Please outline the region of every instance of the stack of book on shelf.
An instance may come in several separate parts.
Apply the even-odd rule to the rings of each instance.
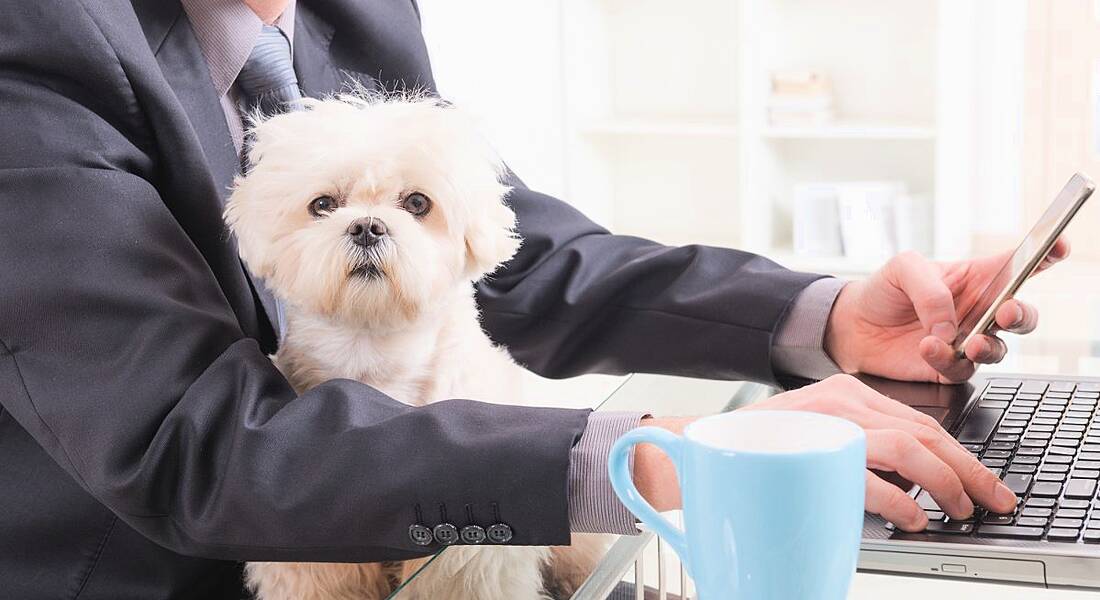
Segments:
[[[771,76],[771,94],[768,104],[769,123],[775,127],[811,127],[825,125],[833,121],[835,117],[831,87],[828,76],[824,72],[809,70],[787,70],[773,72]]]
[[[793,204],[793,244],[796,255],[817,257],[843,257],[859,261],[880,261],[906,249],[927,252],[930,248],[930,214],[926,200],[910,195],[903,181],[866,181],[862,182],[826,182],[795,185]]]

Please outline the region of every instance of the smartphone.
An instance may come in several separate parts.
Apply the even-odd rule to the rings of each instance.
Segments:
[[[989,333],[995,324],[995,313],[1003,302],[1013,296],[1042,262],[1065,228],[1094,190],[1096,184],[1084,173],[1075,173],[981,294],[978,300],[962,319],[954,346],[956,354],[961,358],[965,357],[964,349],[971,339],[979,335]]]

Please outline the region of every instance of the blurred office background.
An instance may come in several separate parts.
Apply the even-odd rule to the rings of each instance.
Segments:
[[[1100,0],[611,0],[420,0],[429,48],[442,94],[478,114],[502,155],[530,186],[563,198],[613,230],[677,244],[694,242],[737,247],[768,255],[788,267],[859,278],[896,251],[911,249],[946,260],[1011,248],[1076,169],[1100,178]],[[1024,295],[1042,305],[1044,336],[1018,346],[1003,369],[1100,372],[1100,278],[1100,197],[1070,227],[1074,260],[1027,287]]]

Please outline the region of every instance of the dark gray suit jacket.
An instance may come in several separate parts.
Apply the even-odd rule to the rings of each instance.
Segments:
[[[0,0],[0,598],[98,598],[239,597],[239,560],[371,561],[408,558],[436,548],[415,546],[407,536],[419,504],[426,525],[438,524],[442,505],[457,522],[470,504],[479,523],[489,525],[491,502],[515,532],[513,544],[558,544],[568,540],[566,485],[570,449],[584,430],[588,411],[498,407],[460,399],[412,409],[354,381],[332,381],[298,397],[268,360],[275,336],[221,221],[221,204],[237,164],[229,132],[189,22],[174,0]],[[790,302],[815,276],[793,273],[748,253],[698,246],[669,248],[642,239],[611,235],[566,204],[515,184],[511,197],[526,244],[504,271],[478,289],[486,329],[521,362],[545,376],[642,371],[725,378],[773,379],[769,351],[772,337]],[[312,97],[336,90],[350,77],[376,87],[434,86],[415,5],[410,0],[301,0],[297,10],[295,62],[302,87]],[[485,78],[508,77],[486,65]]]

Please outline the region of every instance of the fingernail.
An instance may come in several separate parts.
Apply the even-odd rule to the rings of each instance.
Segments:
[[[1023,307],[1016,303],[1015,308],[1016,316],[1011,327],[1017,327],[1022,325],[1025,317]]]
[[[955,325],[950,322],[941,322],[934,325],[931,329],[931,335],[936,337],[949,344],[953,342],[956,335],[956,330]]]
[[[995,495],[996,495],[998,502],[1015,507],[1018,501],[1016,494],[1003,483],[999,483],[996,489]]]
[[[928,521],[927,514],[921,511],[910,521],[910,531],[918,532],[923,530],[927,527]]]
[[[974,504],[967,494],[964,492],[959,495],[957,499],[958,506],[962,508],[965,514],[961,518],[968,518],[974,514]]]

